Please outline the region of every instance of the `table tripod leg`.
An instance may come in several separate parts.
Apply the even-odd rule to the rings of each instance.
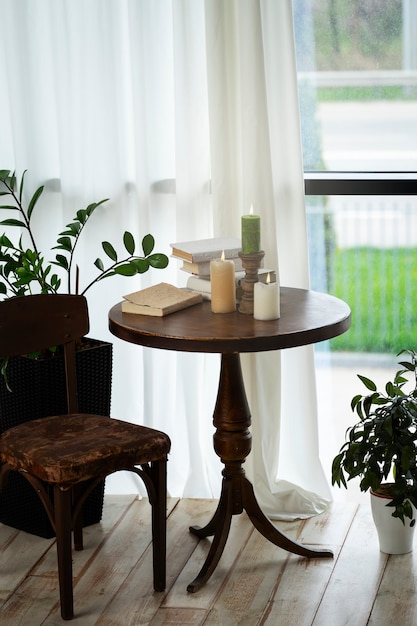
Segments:
[[[329,550],[323,550],[310,548],[292,540],[278,530],[265,515],[262,511],[257,502],[252,485],[246,477],[243,477],[241,482],[242,490],[243,506],[256,529],[265,537],[274,544],[290,552],[304,557],[311,558],[325,557],[332,558],[334,553]]]
[[[222,519],[222,504],[221,500],[220,500],[213,516],[206,526],[202,527],[196,526],[190,526],[189,528],[190,532],[194,534],[200,538],[205,538],[214,535],[216,531],[220,524],[220,520]]]
[[[208,536],[214,534],[211,546],[208,555],[204,564],[196,578],[187,586],[187,591],[192,593],[198,591],[210,577],[214,571],[221,557],[226,543],[230,528],[233,513],[232,490],[232,481],[224,481],[220,500],[216,511],[211,521],[204,528],[194,527],[190,527],[190,531],[200,537]]]

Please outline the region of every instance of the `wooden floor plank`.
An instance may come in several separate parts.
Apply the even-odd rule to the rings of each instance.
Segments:
[[[180,608],[182,609],[167,608],[161,608],[149,624],[149,626],[201,626],[206,623],[206,618],[207,612],[204,610]]]
[[[265,604],[265,610],[261,623],[267,626],[274,626],[278,624],[285,626],[295,624],[302,626],[310,626],[313,622],[317,610],[324,592],[333,573],[338,556],[340,547],[344,542],[357,509],[357,505],[349,504],[343,507],[334,504],[324,513],[301,522],[297,540],[302,543],[316,547],[333,549],[334,558],[316,558],[308,559],[293,555],[288,555],[281,574],[277,579],[271,602]],[[327,625],[333,624],[330,620]]]
[[[276,584],[277,579],[281,576],[287,560],[287,552],[270,543],[255,530],[250,536],[231,574],[225,581],[205,624],[209,626],[220,626],[226,624],[232,626],[236,624],[256,624],[270,600],[271,596]]]
[[[3,626],[37,626],[44,623],[53,608],[57,606],[57,600],[59,596],[58,582],[56,576],[51,577],[45,576],[30,576],[17,588],[15,592],[8,601],[0,610],[0,624]],[[59,623],[58,618],[62,626],[62,620],[57,617],[56,623]],[[57,610],[54,611],[58,614]]]
[[[4,604],[0,611],[0,624],[15,624],[15,614],[22,614],[22,624],[40,624],[44,622],[52,611],[52,622],[62,623],[59,614],[57,572],[56,544],[54,539],[48,540],[42,540],[27,533],[19,533],[18,543],[24,548],[28,545],[38,545],[40,541],[45,542],[49,549],[42,554],[42,558],[37,562],[32,561],[33,570],[27,573],[27,579],[20,585],[16,585],[16,591],[11,601]],[[134,501],[135,496],[121,496],[113,499],[104,505],[102,522],[84,529],[85,550],[74,553],[73,566],[75,588],[78,574],[89,562],[108,533],[112,530]],[[35,613],[37,621],[33,621]],[[28,561],[28,553],[25,557]]]
[[[330,549],[334,546],[341,546],[347,535],[358,508],[358,504],[351,502],[333,502],[323,514],[305,519],[301,526],[297,541],[313,547],[316,543],[322,547],[328,546]]]
[[[334,626],[350,625],[355,626],[367,623],[386,563],[386,557],[379,552],[378,541],[369,506],[362,505],[358,510],[341,551],[335,567],[334,573],[324,594],[314,622],[314,626],[326,626],[330,623]]]
[[[394,624],[401,624],[401,626],[415,626],[417,622],[417,563],[415,555],[411,553],[400,555],[391,555],[387,557],[382,552],[380,556],[382,561],[386,560],[386,565],[378,592],[372,610],[368,626],[390,626]]]
[[[1,574],[0,593],[0,606],[4,604],[13,592],[23,581],[29,573],[34,564],[38,562],[54,543],[54,539],[45,539],[21,532],[0,523],[0,570]]]
[[[169,499],[168,527],[167,590],[156,594],[152,588],[152,559],[149,502],[130,496],[106,496],[102,523],[85,529],[85,550],[74,554],[75,592],[75,626],[172,626],[177,625],[234,626],[390,626],[394,623],[410,626],[417,624],[417,554],[390,556],[381,554],[369,506],[352,502],[334,503],[327,513],[302,521],[273,523],[285,534],[307,545],[329,547],[334,551],[334,559],[308,559],[287,553],[271,544],[257,532],[245,514],[234,516],[228,540],[219,565],[206,585],[194,595],[185,589],[199,571],[207,555],[211,539],[200,540],[188,531],[189,524],[206,525],[218,505],[216,500]],[[0,525],[0,625],[5,626],[57,626],[63,623],[59,614],[55,543]]]
[[[97,622],[101,626],[125,626],[129,624],[135,624],[135,626],[146,625],[154,622],[158,624],[170,619],[176,614],[177,606],[171,607],[172,611],[163,610],[160,615],[156,615],[161,604],[165,602],[166,593],[154,593],[152,587],[152,579],[148,572],[152,567],[152,554],[149,548],[117,591],[103,614]],[[197,500],[181,500],[176,506],[167,521],[167,590],[178,588],[181,601],[178,605],[182,608],[185,604],[186,593],[185,586],[178,582],[178,575],[186,565],[195,550],[199,540],[189,533],[188,527],[192,521],[198,524],[203,523],[207,516],[213,513],[217,503],[212,500]],[[186,612],[188,616],[193,614],[194,608]]]

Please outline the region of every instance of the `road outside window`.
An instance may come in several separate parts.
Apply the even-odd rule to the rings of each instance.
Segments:
[[[417,171],[417,2],[412,0],[293,0],[304,161],[304,170],[347,171]]]

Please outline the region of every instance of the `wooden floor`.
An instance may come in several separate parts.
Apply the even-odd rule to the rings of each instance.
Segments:
[[[334,552],[334,559],[307,560],[287,553],[271,544],[254,529],[245,514],[233,518],[231,533],[219,565],[207,585],[195,594],[187,594],[186,587],[198,572],[207,554],[209,540],[200,541],[188,532],[189,523],[204,525],[215,510],[216,500],[168,500],[168,576],[166,593],[153,593],[152,586],[150,535],[150,507],[147,501],[128,496],[108,496],[106,500],[102,523],[85,529],[85,550],[74,554],[75,604],[76,616],[72,623],[83,625],[211,625],[326,626],[391,626],[396,623],[406,626],[417,625],[417,552],[399,556],[388,556],[380,553],[369,507],[347,502],[334,503],[326,514],[302,522],[276,523],[284,533],[306,544],[330,547]],[[54,540],[46,540],[0,525],[0,624],[4,626],[62,624],[57,603],[56,556]]]

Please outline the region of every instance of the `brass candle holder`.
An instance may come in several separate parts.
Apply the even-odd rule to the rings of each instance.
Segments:
[[[242,287],[243,293],[238,310],[240,313],[253,315],[254,307],[254,285],[258,280],[258,272],[265,254],[263,250],[257,253],[248,254],[238,253],[242,261],[242,265],[245,272],[245,277],[243,280]]]

